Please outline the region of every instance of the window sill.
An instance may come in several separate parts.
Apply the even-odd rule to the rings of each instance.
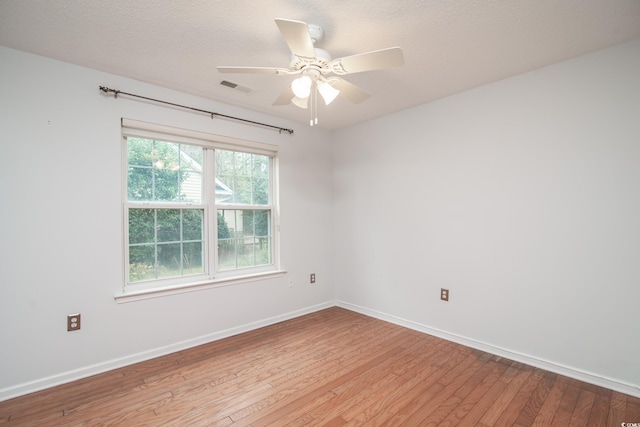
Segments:
[[[271,271],[247,275],[216,279],[203,282],[193,283],[155,289],[124,291],[115,295],[115,299],[117,303],[125,303],[142,300],[173,295],[225,286],[245,283],[255,281],[280,277],[286,274],[286,270]]]

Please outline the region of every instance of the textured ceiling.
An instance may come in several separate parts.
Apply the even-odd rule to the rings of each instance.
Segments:
[[[274,18],[292,19],[320,25],[325,30],[325,39],[319,46],[329,51],[334,58],[395,46],[404,48],[405,67],[348,75],[345,79],[361,87],[373,96],[357,105],[340,98],[327,107],[319,106],[320,127],[338,129],[600,49],[640,37],[640,0],[634,0],[333,0],[181,0],[0,0],[0,44],[5,46],[128,77],[308,124],[309,113],[292,105],[275,107],[271,104],[294,77],[273,75],[221,74],[215,69],[217,65],[286,67],[289,63],[289,51],[274,22]],[[223,78],[255,90],[249,94],[218,85]]]

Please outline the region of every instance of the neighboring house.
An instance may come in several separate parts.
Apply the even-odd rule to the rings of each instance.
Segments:
[[[180,155],[181,161],[184,165],[182,168],[187,170],[188,175],[182,183],[180,190],[187,200],[201,200],[202,196],[202,188],[201,181],[202,165],[185,152],[181,151]],[[215,181],[215,188],[216,202],[221,203],[229,201],[234,192],[216,176]]]
[[[202,196],[202,181],[201,177],[202,169],[202,165],[182,150],[181,152],[181,161],[185,165],[184,169],[188,170],[186,179],[182,182],[180,190],[187,200],[201,200]],[[229,202],[232,198],[234,191],[218,178],[216,176],[215,181],[215,191],[216,203],[222,203]],[[242,231],[242,221],[236,221],[234,214],[223,210],[222,214],[231,232],[232,231]]]

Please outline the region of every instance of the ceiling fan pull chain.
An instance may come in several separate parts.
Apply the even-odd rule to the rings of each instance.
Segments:
[[[315,113],[315,125],[319,124],[318,123],[317,104],[318,94],[318,90],[317,81],[314,83],[315,89],[313,92],[314,111]]]
[[[309,102],[310,106],[309,111],[310,109],[310,127],[314,126],[314,116],[316,116],[317,117],[314,110],[315,110],[315,105],[314,100],[315,96],[315,87],[313,83],[311,89],[310,94],[310,98]]]

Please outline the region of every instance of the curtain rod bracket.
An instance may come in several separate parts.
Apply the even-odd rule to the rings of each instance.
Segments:
[[[291,135],[294,133],[294,129],[289,129],[267,124],[245,119],[209,111],[160,100],[143,96],[125,92],[118,90],[109,88],[105,86],[99,86],[100,91],[107,93],[112,92],[117,100],[118,94],[121,94],[142,99],[172,106],[186,109],[197,112],[209,114],[212,120],[216,116],[251,124],[270,128],[277,129],[280,133],[285,132]]]

